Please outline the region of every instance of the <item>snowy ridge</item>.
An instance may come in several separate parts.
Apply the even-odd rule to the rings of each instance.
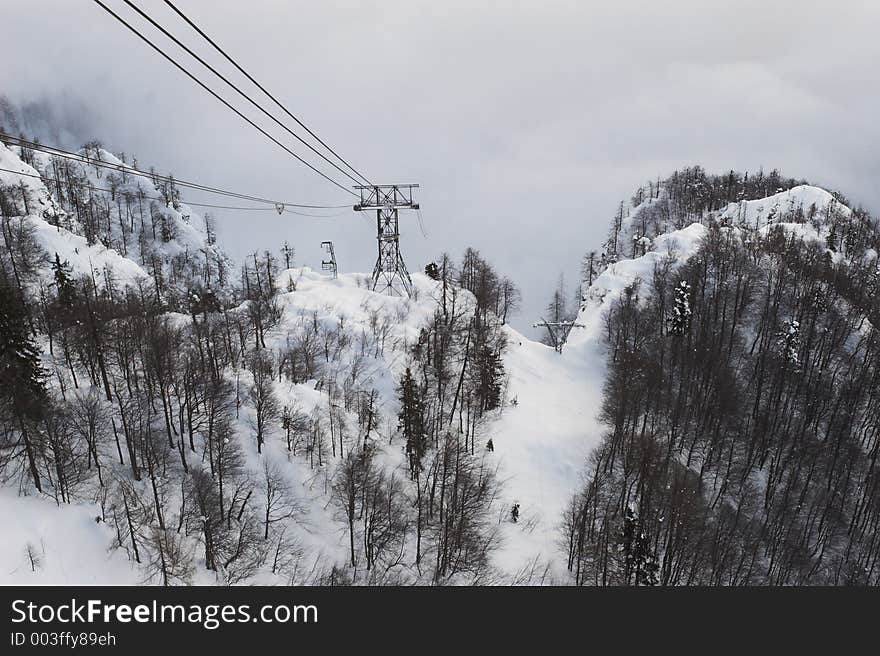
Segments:
[[[702,240],[708,231],[704,224],[694,223],[688,227],[658,236],[652,242],[652,249],[642,256],[634,259],[624,260],[611,264],[596,278],[585,294],[585,300],[576,321],[585,327],[574,330],[569,336],[565,352],[569,352],[583,344],[601,341],[602,319],[609,304],[616,300],[621,292],[638,279],[649,280],[656,264],[667,257],[681,264],[696,253]]]
[[[139,279],[149,279],[148,275],[138,264],[124,257],[115,250],[99,244],[89,245],[85,238],[64,227],[51,225],[45,218],[57,216],[60,212],[42,179],[31,176],[39,175],[39,171],[24,162],[10,149],[0,142],[0,168],[18,170],[22,175],[0,170],[0,185],[26,189],[30,196],[29,203],[36,204],[25,219],[34,230],[36,239],[51,261],[57,252],[62,262],[67,261],[76,275],[92,276],[96,271],[99,288],[105,284],[102,273],[107,268],[122,285],[132,284]],[[40,272],[42,281],[47,285],[52,279],[51,270],[46,266]]]
[[[48,205],[49,193],[41,179],[32,176],[39,176],[39,171],[22,161],[15,152],[0,141],[0,168],[18,172],[22,174],[6,171],[0,171],[0,185],[18,187],[22,185],[35,195],[35,199],[39,206],[44,208]]]
[[[808,185],[800,185],[763,199],[743,201],[731,203],[720,213],[720,217],[734,219],[738,222],[763,227],[771,223],[785,222],[784,218],[793,216],[799,213],[804,217],[812,213],[824,218],[837,211],[843,216],[850,216],[852,213],[850,209],[837,201],[831,193],[819,187]]]
[[[92,276],[100,289],[106,285],[105,273],[113,278],[115,284],[127,287],[140,281],[149,282],[152,277],[134,255],[134,243],[129,244],[132,250],[127,256],[99,241],[89,244],[84,236],[81,222],[61,209],[51,190],[55,188],[51,155],[38,151],[31,151],[35,166],[28,165],[21,159],[21,149],[0,144],[0,168],[18,171],[21,175],[0,170],[0,186],[23,189],[28,196],[26,221],[34,228],[36,238],[50,261],[58,254],[62,261],[68,261],[75,276]],[[181,201],[175,209],[169,202],[161,208],[173,236],[169,239],[146,239],[151,254],[157,255],[164,264],[176,256],[197,255],[208,250],[215,257],[226,258],[212,244],[203,218]],[[107,168],[76,163],[70,167],[85,178],[73,184],[78,188],[93,187],[95,198],[102,198],[110,209],[118,211],[115,198],[142,196],[149,200],[157,195],[157,190],[149,176],[126,173],[121,178]],[[95,159],[106,165],[123,166],[124,162],[105,149],[81,149],[78,155]],[[51,272],[48,267],[40,274],[45,283],[51,282]],[[112,225],[110,235],[118,242],[120,226]],[[132,232],[128,237],[129,243],[136,240]],[[101,190],[112,186],[113,194]],[[145,260],[146,254],[141,252],[140,259]],[[115,175],[111,184],[109,174]]]
[[[159,249],[165,256],[173,256],[188,251],[197,251],[206,247],[207,235],[202,217],[184,202],[179,202],[176,207],[169,204],[161,208],[173,219],[174,238],[168,242],[156,242],[152,245]],[[117,181],[118,185],[116,193],[121,194],[142,192],[149,196],[157,196],[157,190],[149,176],[126,172],[125,177]],[[93,187],[106,187],[108,183],[108,172],[113,172],[104,167],[86,166],[81,167]],[[89,155],[94,160],[97,153],[97,160],[106,165],[122,167],[129,166],[115,155],[100,147],[97,151],[88,152],[84,149],[79,152],[81,156]],[[48,165],[51,156],[35,151],[34,157]]]
[[[771,230],[779,228],[801,240],[815,242],[824,248],[828,248],[828,239],[835,222],[846,220],[852,215],[852,210],[839,202],[831,193],[818,187],[806,185],[801,185],[764,199],[732,203],[719,214],[719,220],[732,222],[737,226],[757,229],[761,235],[767,235]],[[842,256],[839,252],[832,252],[832,259],[836,262],[841,260]]]
[[[691,222],[705,223],[714,219],[724,225],[729,225],[765,234],[778,225],[804,239],[824,242],[834,225],[846,222],[853,214],[852,210],[837,200],[833,194],[819,187],[802,184],[763,198],[728,203],[720,209],[708,211],[685,219],[686,223],[680,223],[683,217],[677,216],[666,189],[661,189],[660,197],[646,199],[633,208],[621,221],[617,249],[619,254],[633,256],[650,248],[653,239],[684,227]]]

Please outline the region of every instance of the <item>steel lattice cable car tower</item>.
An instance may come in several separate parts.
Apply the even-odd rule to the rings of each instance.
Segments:
[[[354,187],[360,192],[360,202],[353,207],[355,211],[376,210],[377,222],[378,257],[372,276],[372,290],[382,292],[389,290],[391,294],[411,296],[412,282],[400,252],[399,243],[398,210],[403,209],[419,210],[419,204],[413,201],[413,189],[418,188],[419,184],[405,185],[375,185]]]

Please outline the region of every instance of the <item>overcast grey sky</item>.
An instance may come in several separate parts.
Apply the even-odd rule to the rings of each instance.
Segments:
[[[573,287],[582,253],[601,243],[617,203],[645,180],[697,162],[712,171],[778,169],[838,189],[876,213],[880,205],[878,145],[880,2],[791,0],[558,2],[422,1],[180,0],[176,3],[292,109],[314,131],[375,182],[418,182],[428,237],[424,238],[413,215],[402,218],[402,249],[410,270],[418,270],[443,249],[458,257],[466,245],[474,246],[522,287],[526,303],[515,323],[522,328],[537,318],[562,270]],[[349,202],[350,198],[299,164],[184,77],[89,0],[0,0],[0,91],[18,103],[47,98],[79,130],[101,139],[110,150],[134,152],[141,162],[184,178],[259,195],[311,202]],[[221,243],[234,258],[289,240],[297,246],[299,263],[319,266],[321,239],[334,239],[342,271],[370,271],[375,260],[374,222],[352,212],[329,220],[268,213],[217,212]],[[138,4],[193,45],[200,41],[160,0],[138,0]],[[121,0],[104,1],[126,17],[134,16]]]

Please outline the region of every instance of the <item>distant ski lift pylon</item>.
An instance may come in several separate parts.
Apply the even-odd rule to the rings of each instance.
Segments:
[[[321,245],[329,255],[329,260],[322,260],[321,264],[322,266],[322,270],[331,271],[333,279],[336,279],[338,275],[338,271],[336,258],[332,241],[323,241]]]
[[[585,325],[571,320],[556,321],[548,322],[542,317],[540,321],[533,324],[534,328],[542,327],[546,328],[554,349],[559,353],[562,353],[563,346],[565,345],[570,330],[574,328],[585,328]]]
[[[285,209],[285,204],[281,203],[275,203],[275,208],[277,212],[279,215],[283,214],[283,213]]]

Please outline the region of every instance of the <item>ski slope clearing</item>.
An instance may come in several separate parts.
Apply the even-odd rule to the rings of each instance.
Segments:
[[[607,310],[625,288],[638,280],[649,282],[656,264],[669,257],[682,264],[696,252],[706,232],[705,226],[695,223],[683,229],[662,235],[653,240],[653,250],[636,259],[620,261],[608,267],[585,292],[585,300],[562,354],[540,343],[529,340],[510,328],[505,364],[509,377],[508,404],[488,429],[487,436],[492,438],[505,482],[505,497],[509,505],[520,503],[521,519],[515,524],[509,522],[504,525],[503,544],[497,556],[497,565],[505,571],[522,575],[533,570],[554,580],[564,580],[565,565],[560,547],[559,527],[573,490],[580,484],[589,454],[600,442],[604,429],[598,418],[606,369],[606,352],[602,339],[603,319]]]
[[[565,564],[559,558],[559,524],[572,490],[578,485],[590,450],[599,442],[601,431],[594,414],[601,396],[601,357],[595,360],[568,357],[543,344],[528,340],[509,328],[509,346],[504,360],[509,379],[507,405],[487,429],[486,437],[492,439],[504,486],[505,505],[501,547],[496,556],[496,565],[506,573],[524,575],[534,568],[539,578],[549,564],[548,580],[562,581]],[[520,517],[517,523],[507,521],[513,504],[519,504]]]

